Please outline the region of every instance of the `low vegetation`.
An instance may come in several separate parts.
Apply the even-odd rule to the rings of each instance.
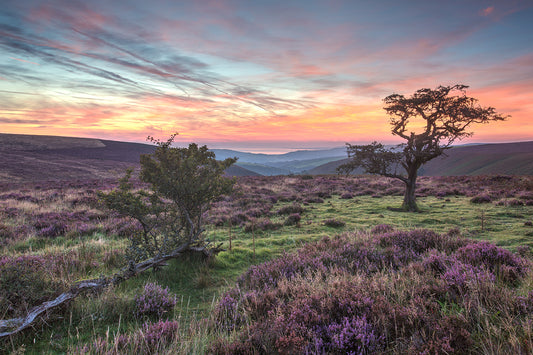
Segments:
[[[308,244],[299,251],[251,268],[238,279],[236,286],[223,295],[214,312],[212,327],[225,336],[214,342],[209,350],[214,353],[234,354],[238,353],[297,354],[311,353],[358,354],[389,353],[497,353],[503,351],[511,353],[530,353],[533,349],[530,341],[533,334],[530,325],[533,318],[529,310],[533,304],[533,292],[523,287],[528,277],[530,261],[487,242],[480,242],[418,229],[411,231],[395,231],[371,236],[363,233],[350,233]]]
[[[249,351],[291,353],[304,351],[338,353],[349,351],[407,353],[414,351],[433,353],[531,353],[533,296],[529,249],[533,244],[533,178],[527,177],[493,176],[445,178],[418,178],[417,199],[421,213],[404,213],[388,208],[402,203],[403,193],[401,182],[381,177],[280,176],[237,179],[233,193],[219,197],[205,216],[205,240],[222,244],[225,250],[210,260],[191,254],[105,290],[80,297],[51,312],[32,328],[1,340],[2,352],[35,353],[245,353]],[[32,307],[51,299],[80,280],[112,274],[126,265],[129,237],[143,226],[102,207],[96,192],[113,190],[117,186],[99,181],[81,181],[58,185],[52,182],[0,191],[0,308],[2,319],[20,317]],[[491,200],[479,204],[475,198],[487,196]],[[340,222],[329,227],[325,221]],[[132,180],[134,188],[141,184]]]

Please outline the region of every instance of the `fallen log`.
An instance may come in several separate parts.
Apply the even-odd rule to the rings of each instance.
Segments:
[[[223,250],[220,244],[213,248],[208,248],[204,246],[196,246],[184,245],[165,255],[157,256],[136,264],[133,263],[111,276],[106,277],[102,275],[100,278],[80,281],[74,284],[69,291],[62,293],[53,300],[45,302],[32,308],[25,317],[14,318],[5,320],[0,320],[0,338],[15,334],[27,328],[35,322],[41,314],[73,299],[80,295],[90,291],[98,293],[110,285],[117,285],[126,280],[151,268],[160,267],[168,260],[178,257],[187,251],[194,252],[198,252],[205,256],[212,256]]]

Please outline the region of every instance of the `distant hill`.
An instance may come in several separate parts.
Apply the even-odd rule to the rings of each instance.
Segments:
[[[235,164],[231,166],[225,171],[227,176],[262,176],[262,174],[257,173],[253,171],[247,169],[238,165]]]
[[[237,157],[241,163],[242,162],[266,165],[271,165],[279,163],[284,163],[307,160],[330,158],[337,158],[346,156],[346,147],[340,147],[336,148],[319,150],[299,150],[282,154],[266,154],[242,152],[226,149],[213,149],[218,159],[224,159],[228,157]]]
[[[21,183],[32,181],[102,179],[120,177],[127,167],[139,168],[139,158],[141,154],[151,154],[155,149],[154,145],[96,139],[65,137],[0,134],[0,183]],[[436,176],[457,175],[503,174],[510,175],[533,175],[533,142],[520,142],[518,143],[485,144],[458,146],[447,151],[447,156],[440,157],[429,162],[420,169],[420,175]],[[213,149],[217,158],[238,157],[238,162],[225,172],[229,175],[238,176],[279,175],[307,173],[312,174],[336,174],[336,168],[347,160],[345,147],[323,150],[303,150],[282,154],[256,154],[223,149]]]
[[[454,147],[446,151],[446,156],[442,156],[434,159],[422,166],[419,171],[420,175],[431,176],[446,176],[479,175],[497,174],[506,175],[533,175],[533,142],[526,142],[469,145]],[[308,171],[311,174],[335,174],[338,166],[348,161],[348,159],[344,158],[314,168]]]
[[[264,154],[241,152],[233,150],[223,149],[213,149],[218,159],[224,159],[228,157],[238,157],[237,165],[241,166],[247,169],[263,175],[278,175],[297,174],[302,173],[328,162],[337,160],[346,156],[346,149],[342,147],[320,150],[302,150],[281,154]]]
[[[141,154],[151,154],[156,147],[146,144],[121,142],[106,140],[65,137],[26,135],[0,134],[0,182],[16,183],[63,180],[106,179],[120,177],[128,167],[139,168],[139,159]],[[225,172],[233,176],[254,176],[259,174],[237,166],[233,166]]]
[[[533,175],[533,141],[527,142],[474,145],[456,147],[446,151],[446,156],[437,158],[424,165],[420,170],[422,175],[431,176],[477,175],[497,174],[512,175]]]
[[[257,174],[266,176],[279,175],[287,175],[292,173],[289,169],[278,168],[273,166],[267,165],[244,162],[238,161],[238,166],[242,167]]]

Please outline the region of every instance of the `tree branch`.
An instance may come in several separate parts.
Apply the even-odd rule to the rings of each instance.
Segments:
[[[139,263],[125,267],[120,271],[111,276],[81,281],[74,284],[69,291],[62,293],[53,300],[45,302],[31,309],[26,316],[4,320],[0,320],[0,338],[13,335],[29,327],[36,321],[39,316],[48,311],[68,302],[82,294],[92,291],[99,292],[111,285],[117,285],[151,268],[163,266],[167,260],[179,257],[185,252],[190,251],[201,253],[206,256],[210,257],[225,249],[221,249],[222,243],[212,248],[208,248],[209,243],[203,246],[191,246],[188,244],[184,244],[170,253],[162,256],[157,256]]]

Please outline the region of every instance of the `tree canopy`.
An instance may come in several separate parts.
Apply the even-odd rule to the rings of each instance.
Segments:
[[[107,207],[137,221],[142,227],[141,232],[130,236],[131,243],[128,254],[132,260],[137,261],[181,249],[185,246],[202,245],[203,217],[211,202],[221,195],[230,192],[235,181],[224,176],[224,171],[235,162],[237,158],[229,158],[222,161],[217,161],[214,154],[205,146],[200,147],[192,142],[188,148],[177,148],[171,146],[176,135],[174,134],[164,143],[149,137],[147,138],[158,146],[154,153],[140,156],[141,167],[140,180],[150,185],[150,189],[135,189],[130,181],[132,170],[128,171],[117,189],[100,196]]]
[[[376,142],[366,145],[352,145],[347,142],[347,151],[350,161],[340,166],[337,170],[342,173],[349,173],[359,167],[363,168],[366,173],[377,174],[398,179],[405,183],[406,187],[402,209],[410,211],[419,211],[415,199],[416,180],[419,168],[428,161],[441,155],[457,141],[473,135],[468,129],[470,125],[478,123],[483,124],[495,121],[503,121],[509,117],[497,113],[493,107],[483,107],[478,104],[478,100],[466,95],[467,85],[458,84],[450,86],[439,86],[434,90],[425,88],[417,90],[412,96],[408,97],[398,94],[392,94],[383,100],[385,104],[384,109],[390,118],[391,130],[392,134],[405,140],[406,142],[391,148],[386,148],[383,144]],[[410,130],[414,127],[418,128],[418,133]]]

